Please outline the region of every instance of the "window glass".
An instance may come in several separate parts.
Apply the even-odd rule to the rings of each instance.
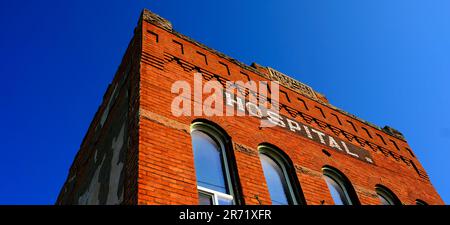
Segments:
[[[192,137],[192,141],[194,152],[194,156],[195,168],[197,180],[198,185],[219,192],[224,193],[228,193],[225,182],[224,170],[223,166],[222,157],[222,150],[219,144],[212,138],[208,135],[200,131],[194,131],[191,133]]]
[[[219,197],[218,198],[218,205],[232,205],[233,203],[232,199],[225,198]]]
[[[383,205],[400,205],[401,203],[397,196],[389,189],[386,187],[385,187],[382,185],[377,184],[375,187],[377,194],[380,200],[380,204]]]
[[[380,198],[381,205],[394,205],[393,201],[388,198],[388,197],[381,194],[378,194],[379,200]]]
[[[272,204],[277,205],[289,205],[289,190],[285,175],[281,167],[271,158],[264,154],[260,154],[260,158],[263,169],[264,174],[269,191],[272,202]]]
[[[351,203],[347,196],[347,195],[344,188],[337,182],[333,179],[327,176],[325,176],[325,179],[331,195],[334,201],[335,205],[351,205]]]
[[[198,197],[199,195],[199,205],[213,205],[213,196],[205,193],[199,192]]]

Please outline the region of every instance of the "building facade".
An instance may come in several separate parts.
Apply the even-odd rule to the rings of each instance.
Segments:
[[[289,204],[324,205],[342,204],[363,205],[394,204],[444,204],[428,178],[427,174],[401,133],[390,127],[380,128],[331,105],[324,95],[278,71],[254,63],[248,66],[174,31],[171,23],[148,10],[144,10],[134,31],[134,35],[112,82],[108,88],[76,156],[57,200],[56,204],[238,204],[252,205]],[[178,80],[195,87],[194,74],[201,74],[202,81],[216,81],[224,86],[229,81],[254,81],[262,83],[275,80],[279,83],[278,102],[271,98],[275,91],[268,88],[267,100],[274,104],[279,114],[268,113],[267,109],[256,108],[245,101],[252,93],[236,87],[234,94],[224,92],[225,107],[247,112],[246,116],[173,115],[174,100],[181,95],[172,87]],[[266,111],[265,115],[273,126],[261,126],[260,110]],[[199,102],[188,93],[185,97],[194,105]],[[207,101],[206,96],[199,101]]]

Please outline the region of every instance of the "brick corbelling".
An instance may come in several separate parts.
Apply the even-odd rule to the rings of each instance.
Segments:
[[[243,184],[245,196],[243,197],[247,196],[246,202],[249,201],[251,202],[255,200],[252,200],[251,197],[247,197],[249,196],[254,196],[251,194],[247,194],[248,190],[247,189],[251,190],[256,187],[261,185],[255,184],[257,185],[252,185],[252,183],[248,184],[241,176],[241,179]],[[248,165],[252,164],[251,161],[251,159],[246,159],[245,162],[240,163],[242,164],[242,168],[246,168],[246,169],[251,171],[255,171],[255,167],[248,167]],[[314,172],[315,176],[320,178],[321,175],[320,172]],[[361,200],[361,201],[364,205],[365,203],[369,204],[370,201]],[[249,155],[241,151],[237,151],[240,155],[244,154],[245,155]],[[349,167],[345,165],[340,165],[342,166],[336,166],[339,167]],[[386,182],[381,181],[378,183],[382,183],[384,184]],[[397,171],[392,171],[392,173],[395,173]],[[235,143],[239,143],[239,144],[241,143],[237,142]],[[312,161],[316,161],[318,160],[314,160]],[[317,203],[316,199],[315,202]],[[248,147],[248,148],[252,149],[249,147]],[[322,182],[322,180],[319,181]],[[365,194],[360,194],[363,195]]]
[[[202,44],[182,34],[175,31],[169,21],[168,21],[146,9],[144,9],[142,14],[141,19],[146,22],[164,30],[177,37],[192,44],[197,47],[202,49],[223,59],[233,64],[238,66],[247,71],[255,74],[267,80],[269,73],[266,68],[261,69],[261,66],[255,63],[252,64],[255,66],[249,66],[227,55],[209,47]],[[319,104],[332,110],[336,111],[360,122],[396,139],[403,142],[407,140],[397,135],[392,134],[392,132],[386,132],[386,129],[383,129],[376,125],[360,118],[335,106],[320,100],[311,98],[310,96],[301,94],[304,97]],[[159,19],[155,22],[154,18],[155,16],[162,19],[165,22],[161,23]],[[145,19],[147,18],[153,18],[151,19]],[[319,92],[318,94],[322,96]]]
[[[130,97],[128,128],[130,132],[129,151],[126,157],[125,171],[126,175],[123,204],[198,204],[198,197],[189,126],[196,117],[175,117],[171,114],[170,105],[173,96],[170,92],[170,86],[175,80],[192,78],[193,72],[201,72],[206,79],[217,79],[221,83],[244,75],[255,80],[264,80],[265,75],[264,70],[242,65],[209,49],[197,45],[189,39],[184,38],[165,25],[166,21],[157,19],[158,27],[146,22],[140,21],[112,84],[116,83],[123,73],[130,68],[128,92]],[[238,175],[245,204],[271,204],[270,196],[257,152],[258,145],[264,142],[271,142],[285,152],[294,163],[296,173],[308,204],[333,204],[332,200],[320,169],[325,165],[334,166],[343,172],[354,186],[362,204],[378,204],[379,200],[374,195],[374,186],[379,183],[392,189],[405,204],[414,204],[415,199],[419,198],[431,204],[442,204],[442,201],[430,183],[424,179],[420,183],[416,173],[410,168],[414,168],[421,177],[428,178],[417,159],[409,159],[400,152],[394,152],[380,142],[370,142],[368,137],[357,136],[349,125],[340,126],[318,114],[281,99],[283,113],[327,132],[343,138],[347,135],[357,144],[369,149],[378,162],[376,167],[331,151],[331,156],[325,156],[321,151],[323,147],[306,138],[295,137],[277,128],[261,129],[254,125],[258,122],[256,118],[233,118],[219,117],[207,118],[221,127],[231,136]],[[94,118],[84,139],[62,191],[71,189],[70,182],[76,180],[77,183],[87,182],[87,178],[83,176],[84,165],[93,157],[91,152],[86,146],[98,137],[93,133],[113,89],[113,84],[105,94],[102,104]],[[311,109],[317,101],[304,99]],[[200,51],[205,56],[196,58],[196,51]],[[286,90],[287,96],[296,97],[290,90]],[[400,142],[400,148],[408,147],[406,142]],[[64,195],[59,194],[58,204]],[[386,155],[393,160],[383,160]],[[172,40],[176,40],[179,44],[173,45]],[[225,62],[225,67],[218,62]],[[204,64],[207,57],[208,65]],[[105,126],[110,122],[106,121]]]
[[[357,140],[357,144],[364,148],[368,144],[379,146],[375,143],[373,143],[365,138],[357,135],[351,132],[344,130],[310,115],[301,109],[295,109],[299,106],[290,106],[283,103],[278,102],[280,109],[284,110],[295,119],[299,114],[305,122],[309,124],[313,121],[320,127],[324,130],[329,130],[338,136],[342,134],[351,142],[355,139]],[[188,63],[180,59],[174,58],[173,56],[166,63],[172,62],[174,60],[187,71],[190,72],[195,69],[199,72],[203,73],[203,75],[206,81],[213,79],[215,79],[222,83],[224,83],[229,80],[226,78],[209,71],[209,70],[202,68],[202,66],[195,66]],[[392,156],[399,156],[399,157],[393,157],[397,160],[400,156],[400,155],[394,152],[398,150],[390,150]],[[408,159],[408,157],[403,155],[404,158]],[[165,53],[165,55],[170,55],[169,53]],[[189,68],[188,70],[185,68]],[[188,65],[190,66],[183,66]],[[381,146],[378,147],[382,148]]]
[[[145,191],[139,192],[138,203],[143,204],[167,204],[175,202],[184,204],[197,201],[195,181],[194,175],[189,182],[188,173],[193,173],[192,150],[189,133],[189,125],[196,117],[175,117],[171,115],[170,104],[174,95],[170,93],[170,85],[177,80],[190,80],[194,72],[199,71],[211,79],[218,79],[222,82],[237,76],[240,72],[234,66],[228,66],[232,75],[227,75],[223,72],[217,72],[223,69],[223,65],[216,65],[216,58],[208,58],[208,65],[203,65],[201,61],[194,61],[195,50],[185,42],[180,41],[184,45],[184,54],[173,52],[172,39],[179,41],[170,33],[165,33],[150,25],[143,23],[143,30],[150,30],[159,35],[159,42],[144,43],[143,50],[158,58],[159,63],[162,59],[164,63],[162,70],[157,62],[141,63],[141,76],[140,85],[141,89],[140,118],[141,122],[147,124],[140,127],[139,178]],[[332,153],[331,157],[325,157],[321,151],[322,147],[306,139],[291,136],[287,133],[278,129],[259,130],[253,125],[258,121],[253,118],[227,118],[213,117],[208,119],[222,127],[231,137],[234,144],[234,153],[245,204],[271,204],[270,199],[258,156],[255,154],[258,144],[268,141],[275,137],[274,141],[292,160],[296,167],[310,169],[304,173],[297,169],[297,176],[308,204],[333,204],[320,170],[323,165],[330,165],[336,167],[349,177],[356,190],[362,204],[377,204],[377,200],[371,195],[375,185],[379,183],[391,188],[401,198],[403,202],[412,203],[414,198],[420,198],[434,204],[441,202],[428,182],[418,182],[418,178],[413,170],[405,164],[399,163],[387,150],[388,156],[393,160],[381,160],[384,156],[378,148],[380,143],[366,143],[365,148],[370,150],[378,160],[379,167],[370,166],[341,154]],[[155,170],[166,170],[166,177],[175,173],[163,164],[189,165],[185,168],[186,172],[179,176],[191,185],[192,192],[184,197],[177,195],[181,200],[165,199],[160,196],[169,193],[172,187],[161,184],[153,185],[143,181],[161,174]],[[321,118],[310,111],[299,109],[294,105],[286,104],[292,111],[288,114],[302,112],[297,117],[307,121],[315,127],[328,130],[333,134],[338,133],[344,138],[342,130],[352,132],[351,127],[347,126],[339,127],[335,124]],[[411,189],[415,185],[425,191],[416,193]],[[370,180],[369,177],[386,177],[382,180]],[[246,147],[238,150],[235,144]],[[173,154],[169,154],[167,149],[171,149]],[[144,113],[144,109],[152,114]],[[307,102],[311,108],[312,104]],[[355,140],[356,144],[361,145]]]
[[[310,124],[314,122],[313,124],[317,125],[320,129],[330,134],[334,134],[338,133],[338,138],[341,134],[350,142],[359,145],[367,150],[377,151],[380,148],[386,157],[391,157],[394,161],[400,161],[400,157],[404,163],[409,166],[412,159],[410,159],[406,156],[393,152],[396,150],[389,150],[369,141],[364,138],[334,126],[313,116],[292,107],[288,106],[283,103],[278,103],[281,109],[286,109],[286,112],[294,118],[298,118],[303,119],[304,123]],[[190,70],[186,70],[186,66],[183,66],[183,64],[190,64],[180,59],[176,59],[172,55],[172,58],[167,59],[166,64],[174,61],[177,63],[175,65],[181,66],[185,71],[190,72],[194,69],[197,69],[198,71],[203,73],[205,80],[216,79],[223,82],[228,81],[228,79],[209,71],[209,70],[202,68],[202,66],[196,66],[192,65],[187,68],[193,68]],[[420,177],[428,181],[428,176],[423,176],[419,173]],[[379,148],[373,148],[373,146],[377,146]],[[171,54],[165,53],[166,56]]]
[[[323,165],[329,164],[338,168],[349,168],[356,171],[367,171],[363,174],[353,174],[349,176],[355,185],[364,187],[367,189],[373,188],[376,183],[371,182],[369,183],[361,179],[366,176],[379,176],[386,177],[389,179],[378,183],[391,187],[396,187],[397,183],[391,186],[389,182],[399,179],[394,174],[404,174],[404,179],[398,183],[416,183],[418,178],[411,169],[407,169],[407,165],[399,167],[400,164],[395,160],[383,160],[384,162],[379,161],[383,168],[376,168],[365,165],[361,162],[357,162],[341,154],[332,154],[331,158],[323,159],[321,151],[322,147],[311,147],[317,145],[308,139],[302,139],[298,137],[294,138],[284,131],[275,128],[264,130],[266,129],[256,131],[251,129],[258,120],[250,117],[242,118],[234,118],[228,122],[228,118],[215,117],[210,119],[226,130],[233,139],[233,143],[239,144],[255,150],[258,144],[269,140],[264,133],[271,133],[271,137],[277,137],[280,141],[284,140],[288,142],[298,143],[298,146],[280,146],[282,150],[297,149],[301,149],[288,154],[296,165],[300,165],[318,172]],[[184,79],[188,79],[192,76],[192,72],[187,72],[177,63],[167,63],[163,71],[147,66],[143,68],[143,75],[141,81],[144,95],[141,104],[141,108],[147,109],[155,113],[188,126],[195,117],[174,117],[170,112],[170,103],[174,95],[170,93],[170,86],[173,81]],[[261,193],[267,192],[260,182],[255,183],[254,178],[255,176],[254,171],[260,171],[259,158],[235,149],[235,154],[246,205],[247,204],[256,203],[255,195],[262,199],[271,199]],[[298,175],[307,200],[309,204],[320,204],[320,201],[325,199],[325,204],[331,204],[324,192],[327,188],[321,176],[316,172],[317,175],[312,187],[309,187],[309,182],[299,177],[315,178],[312,176],[302,175]],[[365,197],[360,198],[368,198],[365,200],[361,199],[362,204],[374,204],[372,199]],[[373,153],[382,157],[380,151]],[[245,160],[238,160],[243,157],[246,156]],[[316,184],[320,188],[314,188]],[[429,200],[430,203],[436,200]],[[405,199],[404,195],[401,198]]]

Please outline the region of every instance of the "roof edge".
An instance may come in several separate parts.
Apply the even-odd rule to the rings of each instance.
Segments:
[[[141,20],[148,22],[165,30],[208,51],[213,53],[245,69],[253,72],[267,79],[271,80],[275,79],[273,77],[269,77],[269,74],[265,74],[260,71],[253,66],[250,66],[235,59],[223,53],[209,47],[189,37],[175,31],[171,22],[147,9],[143,9],[140,19]],[[386,126],[382,128],[372,123],[358,117],[329,103],[322,100],[316,97],[317,95],[325,97],[321,94],[311,89],[315,95],[309,95],[298,91],[294,91],[318,103],[337,111],[354,119],[360,122],[376,129],[388,135],[403,141],[407,142],[403,134],[399,131],[389,126]],[[295,79],[291,77],[273,69],[269,67],[265,67],[268,71],[272,70],[280,73],[283,78],[291,82],[298,83],[302,84],[310,88],[310,87]],[[285,87],[292,90],[292,88],[285,84],[280,84]],[[252,63],[252,65],[260,65],[256,63]]]

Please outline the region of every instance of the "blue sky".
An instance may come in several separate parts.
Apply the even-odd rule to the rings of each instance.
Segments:
[[[450,118],[449,90],[450,78],[450,1],[383,0],[373,1],[348,0],[284,1],[176,1],[169,0],[147,1],[12,1],[0,0],[0,71],[1,81],[0,96],[2,125],[0,131],[0,204],[53,204],[66,177],[69,168],[87,129],[118,66],[136,25],[141,9],[147,8],[170,20],[176,30],[247,64],[254,62],[275,68],[311,86],[317,91],[326,95],[332,104],[380,126],[389,125],[403,132],[413,150],[430,175],[432,182],[446,203],[450,203],[450,162]]]

